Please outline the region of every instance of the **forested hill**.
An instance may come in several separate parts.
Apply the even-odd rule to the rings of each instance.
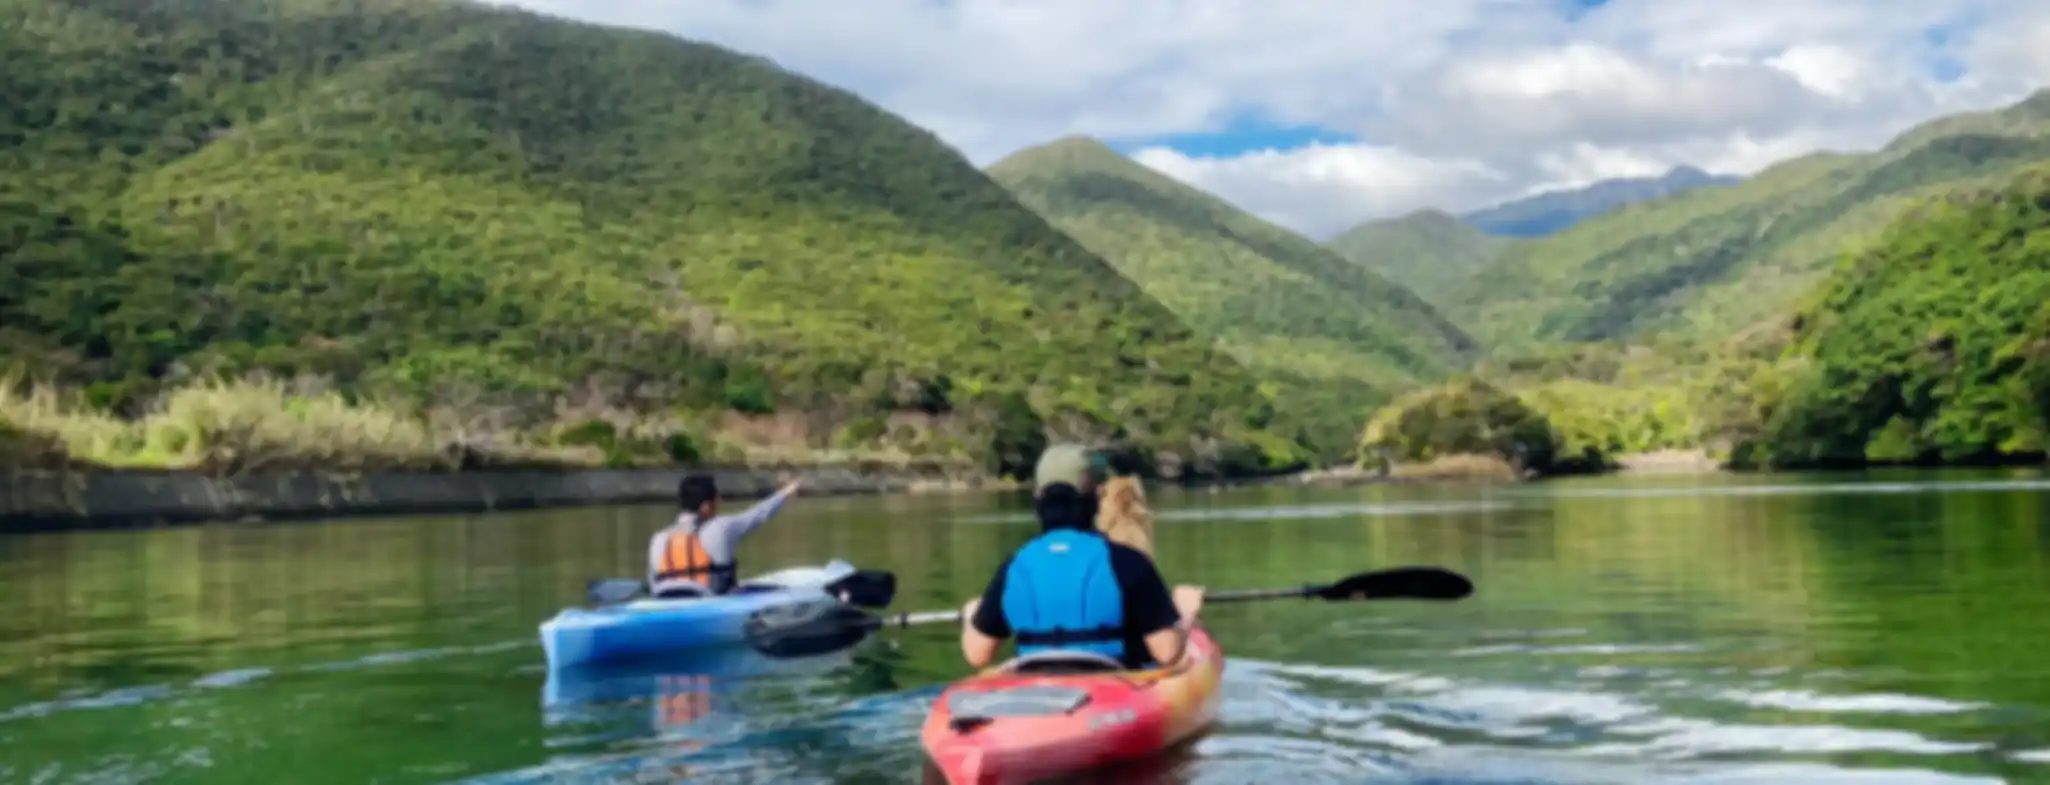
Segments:
[[[1883,233],[1870,247],[1845,261],[1803,305],[1793,320],[1795,342],[1783,394],[1746,457],[1756,463],[1786,465],[1837,465],[1871,463],[1975,463],[2042,460],[2050,445],[2050,254],[2050,166],[2026,171],[2001,187],[1957,194],[1919,206]]]
[[[1714,340],[1781,314],[1825,274],[1838,254],[1870,238],[1915,200],[1950,190],[2000,182],[2022,167],[2050,160],[2050,93],[2040,93],[2008,109],[1942,118],[1905,133],[1881,150],[1862,154],[1817,154],[1779,164],[1734,185],[1694,190],[1653,202],[1627,206],[1544,239],[1515,244],[1494,263],[1478,269],[1454,286],[1441,303],[1456,321],[1494,349],[1516,351],[1557,341],[1635,340],[1660,333]]]
[[[1413,292],[1304,238],[1122,156],[1096,140],[1076,137],[1020,151],[991,166],[989,172],[1025,204],[1109,262],[1201,332],[1214,337],[1238,359],[1280,386],[1287,408],[1320,417],[1327,455],[1347,451],[1369,408],[1395,392],[1463,370],[1477,352],[1476,344]]]
[[[1507,238],[1491,236],[1463,220],[1440,210],[1426,209],[1395,218],[1364,222],[1328,241],[1325,246],[1341,256],[1408,287],[1428,301],[1437,303],[1447,289],[1475,270],[1493,261],[1510,242]]]
[[[324,374],[365,393],[425,401],[455,395],[509,402],[530,421],[570,397],[648,410],[705,409],[809,414],[813,439],[883,440],[882,416],[903,409],[975,422],[969,449],[1014,460],[1039,431],[1119,432],[1175,461],[1233,459],[1288,456],[1290,427],[1241,369],[1096,256],[1049,226],[934,136],[847,93],[710,45],[441,0],[0,0],[0,138],[0,344],[19,366],[54,369],[111,405],[141,400],[162,382],[202,371]]]
[[[1962,188],[1918,200],[1838,262],[1784,314],[1735,336],[1713,340],[1642,345],[1558,344],[1527,355],[1489,359],[1474,370],[1480,381],[1448,384],[1411,394],[1375,415],[1362,455],[1370,460],[1412,460],[1450,453],[1478,452],[1532,459],[1541,471],[1577,471],[1613,465],[1618,456],[1665,450],[1697,450],[1739,468],[1841,468],[1891,464],[2041,464],[2050,454],[2050,263],[2050,163],[1987,185]]]
[[[1399,383],[1440,376],[1464,366],[1476,348],[1472,341],[1411,291],[1342,258],[1311,241],[1148,168],[1091,139],[1071,138],[1018,152],[990,167],[990,173],[1032,209],[1103,257],[1198,329],[1221,338],[1245,363],[1286,368],[1323,377],[1356,377]]]

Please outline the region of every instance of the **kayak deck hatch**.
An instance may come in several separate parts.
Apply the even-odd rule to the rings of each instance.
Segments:
[[[1092,698],[1088,690],[1058,685],[1029,685],[1014,688],[984,691],[963,691],[950,693],[947,697],[947,708],[952,718],[949,727],[963,733],[989,724],[997,718],[1024,717],[1045,717],[1071,714],[1087,705]]]

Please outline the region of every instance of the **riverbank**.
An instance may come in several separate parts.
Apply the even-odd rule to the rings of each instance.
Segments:
[[[1615,459],[1618,473],[1641,474],[1702,474],[1728,471],[1729,467],[1712,457],[1706,450],[1695,449],[1689,450],[1673,449],[1620,455]]]
[[[179,471],[123,470],[20,470],[0,474],[0,534],[198,524],[233,521],[279,521],[414,514],[464,514],[506,510],[669,502],[686,468],[504,469],[455,472],[402,472],[275,471],[225,475]],[[1021,482],[970,476],[830,467],[783,469],[761,468],[703,469],[716,477],[723,494],[732,499],[761,498],[792,477],[804,479],[806,495],[864,495],[962,493],[1023,489]],[[1339,486],[1467,481],[1517,481],[1503,463],[1450,460],[1385,472],[1348,467],[1260,476],[1159,481],[1191,488],[1224,488],[1263,485]]]
[[[1253,482],[1261,484],[1282,484],[1339,487],[1359,485],[1473,482],[1498,483],[1530,482],[1559,477],[1586,476],[1582,473],[1543,475],[1527,470],[1520,472],[1509,462],[1497,456],[1460,454],[1440,457],[1429,461],[1392,464],[1386,471],[1354,465],[1293,473],[1276,478],[1264,478]],[[1706,474],[1728,472],[1732,469],[1703,450],[1663,450],[1619,455],[1612,466],[1595,474]],[[1226,480],[1221,485],[1246,484]]]
[[[17,471],[0,475],[0,534],[64,530],[124,528],[245,520],[295,520],[382,515],[472,513],[502,510],[665,502],[674,498],[676,485],[686,469],[513,470],[435,473],[401,472],[348,473],[288,471],[222,476],[182,472],[120,471]],[[778,469],[704,469],[716,477],[723,494],[734,499],[761,498],[792,477],[804,479],[806,495],[844,495],[965,492],[1016,488],[1016,483],[834,468]]]

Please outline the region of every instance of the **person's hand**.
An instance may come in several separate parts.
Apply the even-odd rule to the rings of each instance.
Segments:
[[[803,482],[802,478],[797,478],[787,481],[778,492],[784,494],[795,494],[802,486]]]
[[[1182,622],[1185,627],[1193,622],[1204,604],[1205,588],[1196,586],[1176,586],[1172,591],[1173,604],[1181,617]]]

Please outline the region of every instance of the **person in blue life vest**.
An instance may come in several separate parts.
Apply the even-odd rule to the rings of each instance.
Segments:
[[[1135,669],[1175,663],[1182,657],[1189,629],[1201,607],[1202,591],[1186,586],[1170,592],[1149,556],[1106,538],[1095,527],[1099,486],[1108,469],[1101,456],[1078,445],[1061,444],[1043,451],[1035,471],[1035,507],[1043,532],[1021,547],[999,567],[982,595],[963,607],[962,651],[967,664],[977,669],[991,664],[1003,639],[1015,639],[1019,656],[1056,649],[1105,655]]]

